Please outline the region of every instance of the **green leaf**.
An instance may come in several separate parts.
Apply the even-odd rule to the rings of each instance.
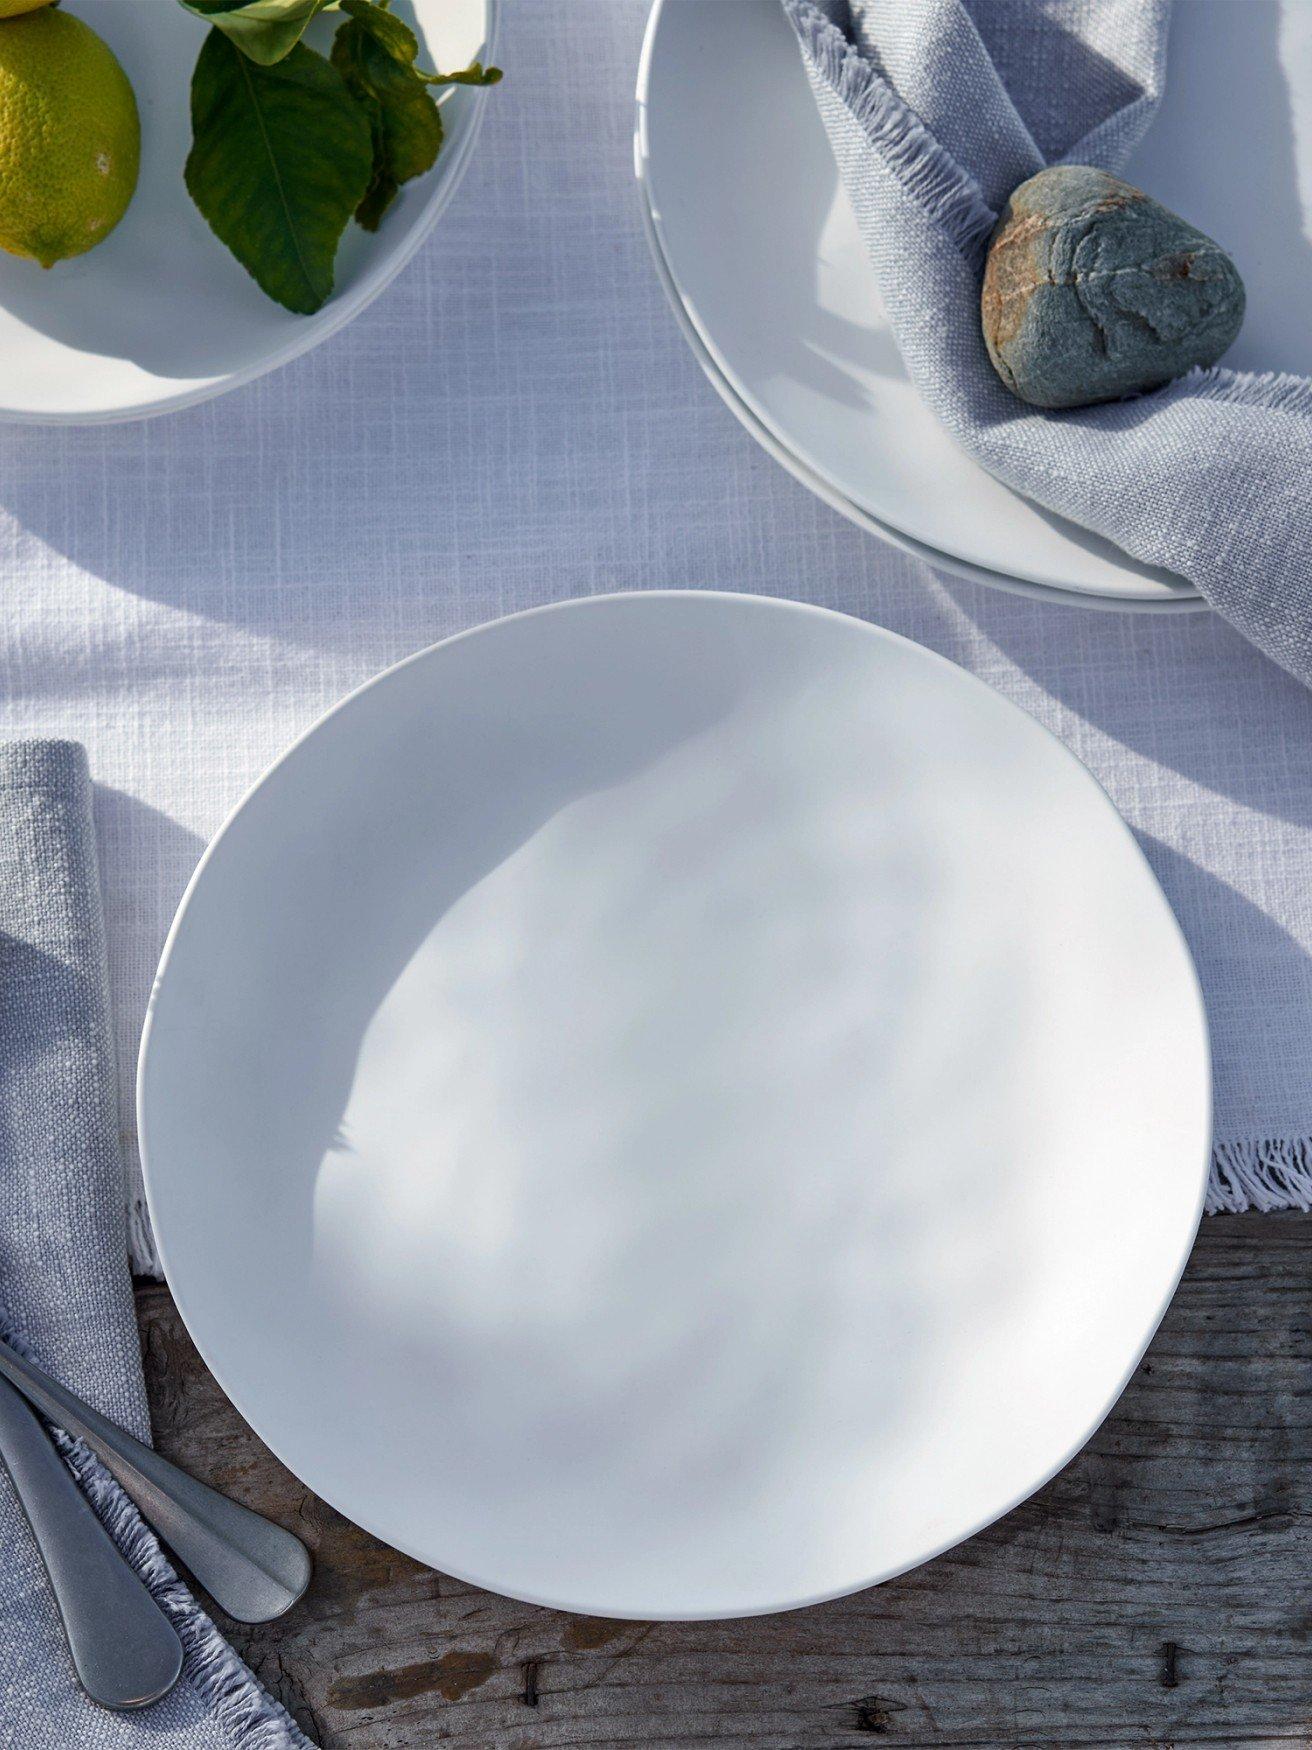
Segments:
[[[500,82],[503,76],[502,70],[494,66],[484,68],[480,62],[474,61],[465,69],[447,74],[433,73],[420,75],[428,85],[439,86],[460,84],[487,87]]]
[[[458,84],[489,86],[499,82],[503,76],[501,69],[494,67],[485,68],[476,60],[465,69],[448,74],[426,72],[416,66],[419,44],[414,32],[388,9],[389,0],[341,0],[341,9],[371,35],[397,61],[415,67],[417,76],[426,84],[436,86]]]
[[[417,58],[419,44],[414,32],[389,10],[384,0],[342,0],[341,10],[351,18],[397,61],[413,65]]]
[[[367,0],[346,0],[343,9],[352,15],[335,34],[331,58],[352,94],[369,116],[373,151],[373,165],[369,185],[354,214],[363,228],[374,232],[402,184],[432,168],[442,145],[443,127],[438,107],[411,63],[419,45],[405,25]]]
[[[284,58],[298,42],[313,17],[333,0],[178,0],[184,9],[212,24],[232,39],[247,57],[262,65],[271,65]]]
[[[368,116],[348,90],[339,72],[322,56],[299,44],[273,67],[251,62],[221,30],[213,29],[205,40],[193,75],[191,96],[193,140],[185,171],[187,188],[211,227],[268,295],[294,312],[314,313],[332,293],[335,251],[347,221],[369,187],[374,155]]]

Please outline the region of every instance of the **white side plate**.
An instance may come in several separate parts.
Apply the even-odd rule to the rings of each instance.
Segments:
[[[298,356],[343,326],[386,286],[426,238],[456,187],[473,145],[487,92],[463,87],[446,88],[443,105],[446,140],[435,170],[405,187],[375,236],[349,224],[338,254],[335,296],[313,317],[293,315],[268,299],[213,235],[186,193],[182,171],[190,144],[189,87],[206,27],[171,0],[79,0],[78,12],[114,49],[134,85],[143,124],[140,183],[127,214],[108,239],[89,253],[48,270],[0,252],[0,422],[85,424],[142,417],[189,405],[243,384]],[[446,70],[492,55],[497,0],[415,0],[400,11],[420,34],[427,58]],[[334,20],[314,26],[316,46],[326,46]]]
[[[762,598],[692,593],[604,597],[517,616],[436,646],[356,693],[292,749],[238,809],[203,860],[167,945],[143,1048],[139,1110],[152,1218],[172,1289],[207,1362],[257,1431],[305,1482],[375,1534],[442,1570],[528,1600],[604,1615],[671,1618],[746,1614],[803,1604],[886,1578],[970,1534],[1033,1490],[1080,1447],[1121,1390],[1167,1304],[1197,1227],[1209,1148],[1209,1066],[1199,991],[1179,930],[1135,842],[1087,771],[1028,717],[939,656],[845,616]]]
[[[916,395],[903,369],[786,20],[776,0],[657,0],[649,25],[638,89],[638,164],[664,274],[716,374],[801,475],[823,483],[826,497],[871,527],[885,526],[982,574],[1128,604],[1196,602],[1194,590],[1013,494],[959,452]],[[1241,368],[1312,371],[1312,340],[1303,303],[1288,294],[1312,272],[1306,212],[1312,181],[1312,8],[1268,0],[1189,0],[1175,9],[1167,100],[1127,174],[1233,249],[1249,288],[1246,328],[1226,361]]]

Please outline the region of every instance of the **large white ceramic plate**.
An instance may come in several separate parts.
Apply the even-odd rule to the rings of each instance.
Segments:
[[[795,471],[867,526],[890,528],[983,575],[1131,605],[1196,605],[1192,589],[1016,496],[960,453],[919,400],[902,366],[786,20],[776,0],[656,0],[644,50],[638,89],[637,163],[664,278],[698,338],[703,359]],[[1301,0],[1187,0],[1174,11],[1167,100],[1127,174],[1231,247],[1249,284],[1246,329],[1226,360],[1242,368],[1312,371],[1312,342],[1303,299],[1290,294],[1312,276],[1307,213],[1312,194],[1312,10]]]
[[[143,1048],[139,1112],[152,1217],[170,1284],[206,1360],[256,1430],[306,1483],[378,1536],[443,1570],[524,1599],[605,1615],[672,1618],[752,1613],[814,1601],[893,1575],[971,1533],[1030,1492],[1079,1448],[1119,1393],[1170,1298],[1200,1216],[1209,1132],[1208,1059],[1199,992],[1178,928],[1135,842],[1086,771],[1035,722],[943,659],[848,617],[759,597],[666,593],[596,598],[514,617],[449,641],[388,672],[321,721],[248,796],[204,858],[166,947]]]
[[[78,0],[77,11],[110,43],[133,83],[142,119],[142,164],[139,185],[125,219],[98,248],[50,270],[0,253],[0,422],[82,424],[144,417],[194,403],[243,384],[301,354],[343,326],[387,285],[427,236],[457,186],[474,143],[487,93],[457,86],[444,92],[445,145],[435,170],[405,187],[375,236],[349,225],[338,254],[335,296],[314,316],[293,315],[267,299],[210,231],[186,193],[182,172],[190,142],[189,84],[206,27],[171,0]],[[398,9],[421,35],[428,61],[447,69],[493,53],[497,0],[409,0]],[[332,25],[322,20],[312,28],[318,47],[329,42]]]

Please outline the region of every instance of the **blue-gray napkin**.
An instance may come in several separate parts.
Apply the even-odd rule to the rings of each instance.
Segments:
[[[150,1436],[126,1247],[124,1189],[90,783],[84,751],[71,741],[0,743],[0,1293],[5,1327],[66,1385],[142,1439]],[[105,1524],[174,1623],[186,1649],[183,1675],[170,1696],[137,1714],[111,1714],[90,1703],[76,1682],[39,1556],[6,1475],[0,1476],[0,1745],[22,1750],[286,1750],[308,1750],[309,1743],[280,1706],[263,1691],[180,1582],[128,1499],[84,1446],[61,1438],[61,1449]]]
[[[905,363],[920,393],[962,447],[995,476],[1046,507],[1112,540],[1134,557],[1183,575],[1250,640],[1307,684],[1312,678],[1312,383],[1302,378],[1206,369],[1137,399],[1058,413],[1039,413],[1014,399],[992,371],[980,333],[979,294],[985,242],[1012,188],[1051,163],[1072,162],[1116,171],[1151,121],[1163,88],[1170,0],[784,0]]]

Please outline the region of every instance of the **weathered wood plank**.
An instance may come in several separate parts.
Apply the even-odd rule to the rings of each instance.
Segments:
[[[640,1625],[573,1618],[500,1599],[420,1568],[348,1524],[291,1479],[241,1423],[196,1356],[165,1289],[145,1283],[137,1294],[157,1436],[162,1448],[194,1471],[302,1530],[316,1549],[317,1575],[307,1599],[282,1622],[255,1630],[224,1622],[236,1645],[326,1750],[415,1750],[438,1743],[473,1750],[567,1750],[571,1747],[750,1745],[770,1750],[880,1743],[934,1746],[1312,1745],[1312,1217],[1210,1218],[1164,1328],[1116,1411],[1083,1454],[1038,1496],[976,1539],[896,1582],[812,1611],[728,1624]]]

